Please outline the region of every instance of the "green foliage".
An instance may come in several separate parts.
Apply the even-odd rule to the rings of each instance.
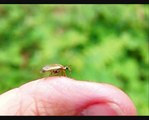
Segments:
[[[42,67],[47,64],[58,63],[65,65],[71,65],[72,71],[71,77],[80,80],[84,80],[109,83],[114,85],[120,88],[127,93],[134,102],[137,108],[139,115],[149,115],[148,100],[149,96],[149,84],[148,80],[149,76],[148,72],[149,70],[148,38],[149,26],[148,22],[149,20],[149,5],[0,5],[0,66],[1,70],[0,75],[0,94],[8,90],[21,85],[29,81],[43,77],[39,72]]]

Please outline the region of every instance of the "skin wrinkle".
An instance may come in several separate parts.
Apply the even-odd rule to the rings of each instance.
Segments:
[[[96,105],[97,103],[97,105],[105,103],[106,105],[108,103],[112,103],[117,105],[117,106],[120,106],[115,103],[112,101],[107,101],[105,102],[105,100],[101,99],[97,97],[98,98],[93,98],[90,100],[88,100],[85,102],[84,103],[79,109],[76,110],[78,111],[77,114],[78,114],[82,113],[80,112],[87,108],[93,105]]]
[[[95,101],[93,102],[93,100],[92,100],[88,102],[89,105],[86,105],[85,103],[84,107],[82,106],[82,109],[81,110],[77,110],[77,111],[81,111],[86,108],[84,108],[85,106],[87,106],[87,107],[90,106],[91,104],[97,104],[98,103],[98,104],[102,102],[99,102],[100,97],[99,99],[96,99],[98,102]],[[84,95],[86,95],[86,97],[90,97],[85,94]],[[110,102],[114,103],[112,101],[109,101]],[[104,99],[100,101],[104,101]],[[60,88],[61,89],[61,88]],[[66,90],[67,90],[67,89]],[[82,95],[82,94],[81,94]],[[108,102],[108,101],[107,101]]]
[[[123,96],[122,96],[125,100],[126,98],[128,102],[129,99],[129,103],[132,103],[133,104],[131,100],[127,97],[124,97],[124,94],[126,96],[127,96],[124,92],[120,90],[120,89],[108,84],[104,84],[104,86],[105,86],[109,87],[107,89],[109,89],[110,86],[110,88],[115,88],[113,90],[115,91],[111,91],[110,93],[110,89],[109,92],[105,93],[107,94],[101,94],[99,99],[101,100],[102,95],[104,99],[105,98],[109,98],[104,100],[108,102],[112,102],[116,104],[121,108],[122,106],[120,105],[124,103],[122,103],[123,101],[116,98],[118,97],[115,98],[109,94],[113,93],[112,94],[115,96],[117,94],[118,94],[122,95],[123,93]],[[97,87],[97,85],[98,84],[99,86],[98,85],[99,88],[97,88],[97,91],[99,91],[100,94],[100,91],[98,90],[100,90],[100,86],[101,86],[101,88],[103,87],[101,85],[103,85],[103,84],[95,83],[92,83],[91,82],[90,87],[91,85],[92,84],[94,87],[94,84],[96,84]],[[126,111],[127,107],[127,103],[125,106],[124,104],[122,110],[126,110],[124,111],[122,111],[126,113],[127,109]],[[88,85],[89,83],[90,82],[86,82]],[[85,83],[84,81],[84,86],[85,84]],[[102,93],[102,89],[101,90]]]
[[[119,93],[120,97],[123,97],[122,99],[124,98],[125,99],[124,102],[125,100],[130,102],[127,103],[132,104],[130,103],[134,104],[132,102],[128,97],[124,92],[120,90],[120,89],[108,84],[105,84],[103,85],[109,87],[105,89],[109,89],[109,92],[106,93],[105,98],[109,98],[108,99],[109,102],[113,102],[114,103],[118,105],[116,106],[118,106],[123,110],[125,110],[122,112],[127,113],[126,107],[127,109],[127,104],[121,103],[124,101],[122,100],[120,100],[116,97],[112,97],[115,96],[116,96],[116,93],[118,95]],[[114,91],[112,91],[110,92],[111,87]],[[130,109],[135,109],[136,108],[132,108]],[[109,94],[113,94],[113,96],[111,95]],[[125,96],[123,95],[127,96],[127,97],[124,97]],[[123,106],[120,105],[123,104]],[[101,86],[100,84],[99,87]],[[129,106],[128,108],[130,108]],[[133,111],[135,110],[131,110]],[[109,97],[106,97],[107,96]]]
[[[56,103],[54,102],[49,104],[50,101],[45,101],[47,102],[43,101],[40,103],[43,103],[43,108],[48,108],[52,108],[52,111],[50,111],[50,115],[52,112],[52,115],[55,115],[55,112],[57,116],[58,115],[63,115],[65,112],[63,112],[63,108],[64,110],[65,111],[66,111],[64,107],[67,103],[64,103],[63,99],[62,101],[60,101]],[[55,111],[57,111],[61,111],[58,113]],[[70,111],[69,109],[68,111],[67,109],[67,115],[69,110]],[[45,112],[49,113],[49,111],[47,111]],[[75,110],[70,110],[73,111]],[[40,108],[42,108],[41,106]],[[52,106],[49,106],[50,105]],[[47,107],[48,106],[50,107]],[[47,110],[48,109],[46,109],[46,110]]]
[[[83,109],[85,105],[86,106],[86,104],[89,104],[90,103],[91,104],[92,103],[92,104],[98,103],[96,101],[98,101],[99,102],[100,99],[100,102],[105,100],[105,99],[102,100],[101,98],[96,98],[96,101],[93,101],[93,98],[86,94],[85,92],[81,92],[81,91],[75,91],[77,93],[74,96],[78,96],[76,98],[79,98],[80,97],[81,98],[81,96],[85,97],[86,102],[87,101],[87,103],[85,103],[85,101],[84,102],[82,102],[83,104],[82,105],[80,104],[80,105],[78,105],[80,108],[76,108],[76,111],[82,111],[80,109]],[[59,91],[61,90],[61,93],[64,94],[64,93],[67,93],[65,92],[68,89],[69,90],[69,88],[66,87],[69,87],[69,85],[65,87],[60,86],[58,89],[60,89],[60,90],[58,90]],[[72,87],[75,87],[75,90],[76,90],[76,87],[80,88],[80,87],[83,88],[82,84],[81,86],[72,86]],[[71,100],[71,96],[70,96],[71,94],[66,95],[69,97],[67,97],[69,102],[69,98]],[[78,94],[78,92],[81,92],[81,94]],[[85,91],[85,90],[82,90],[82,91]],[[84,93],[83,95],[82,93]],[[81,105],[82,107],[80,107]],[[92,102],[95,102],[95,103]],[[52,84],[53,85],[53,84]],[[67,88],[67,89],[66,88]],[[70,89],[71,89],[71,88]],[[57,90],[57,89],[56,90]],[[79,89],[80,90],[80,89]],[[74,94],[74,93],[73,93]],[[74,98],[75,99],[75,98]]]
[[[22,113],[21,112],[22,115],[27,113],[29,109],[30,111],[32,107],[30,106],[35,103],[33,101],[31,102],[27,105],[26,105],[22,108],[24,109]]]
[[[84,92],[86,91],[86,87],[83,87],[89,84],[85,82],[84,84],[79,84],[81,82],[77,82],[79,83],[77,84],[74,84],[74,86],[70,85],[73,84],[69,82],[67,84],[63,85],[63,80],[56,81],[52,80],[54,81],[51,80],[50,82],[52,83],[47,86],[48,85],[43,83],[46,82],[48,82],[42,79],[41,80],[38,85],[40,86],[39,89],[41,86],[41,84],[44,84],[43,87],[44,85],[44,89],[48,89],[49,87],[53,89],[49,89],[55,92],[54,93],[57,95],[56,97],[61,98],[61,95],[65,94],[66,98],[65,96],[65,101],[67,101],[71,100],[71,96],[70,95],[72,94],[68,94],[70,93],[66,91],[71,91],[71,89],[75,89],[77,91],[74,91],[76,92],[72,91],[74,96],[76,96],[77,99],[79,97],[80,99],[83,95],[83,99],[85,96],[86,101],[88,101],[91,105],[90,100],[91,99],[93,98],[91,97],[87,94]],[[104,93],[101,97],[100,95],[100,98],[95,98],[93,99],[99,101],[97,102],[107,101],[109,100],[105,99],[106,97],[105,98]],[[91,83],[90,86],[92,86],[93,90],[90,92],[89,90],[89,93],[92,94],[93,91],[99,91],[98,88],[99,87],[95,87],[94,89],[94,85],[96,84]],[[48,99],[49,100],[53,101],[52,100],[51,96],[47,95],[48,97],[47,96],[47,100],[49,103]],[[114,99],[115,102],[114,98],[111,98],[112,101],[108,101],[110,102],[113,102]],[[57,84],[62,84],[58,87],[57,88]],[[71,80],[71,82],[76,82],[75,80]],[[82,109],[83,107],[84,106],[86,105],[84,104],[82,104]],[[72,87],[70,89],[69,85],[70,86]],[[64,79],[66,78],[62,78],[60,79]],[[79,88],[81,88],[81,92],[80,90]],[[55,98],[55,97],[53,98],[54,100]],[[75,88],[77,87],[78,89]],[[62,99],[61,102],[63,101]],[[96,104],[96,101],[94,101],[95,102]],[[51,92],[50,90],[49,92]],[[93,101],[92,99],[91,101]],[[43,103],[45,103],[44,101]],[[61,104],[63,104],[62,102]],[[92,104],[94,104],[93,102]],[[79,107],[78,109],[80,109]],[[79,93],[81,94],[78,94]]]
[[[39,98],[38,93],[39,95],[38,86],[40,86],[42,85],[40,85],[41,81],[37,81],[32,88],[32,89],[29,90],[31,91],[26,91],[25,90],[26,94],[30,94],[30,95],[32,98],[34,102],[34,106],[35,110],[34,108],[33,113],[35,113],[35,115],[40,115],[40,110],[41,112],[40,107],[40,103],[46,103],[44,102],[40,102],[40,98],[41,99],[44,97],[40,97]],[[25,86],[21,87],[23,90],[21,91],[23,91]],[[43,93],[40,94],[41,96],[42,94]],[[40,87],[39,88],[40,91]],[[34,81],[33,80],[33,82],[34,82]],[[34,90],[35,89],[37,90]],[[48,89],[47,88],[47,90],[48,90]],[[38,100],[38,101],[37,102],[37,100]]]
[[[32,111],[32,113],[36,114],[34,115],[39,115],[39,107],[38,106],[39,102],[38,99],[39,101],[38,94],[39,94],[37,90],[37,87],[40,83],[40,81],[34,82],[34,81],[31,81],[35,83],[33,83],[33,86],[32,84],[30,88],[32,88],[28,91],[26,91],[26,88],[24,92],[24,88],[26,85],[21,86],[20,89],[22,90],[20,90],[24,95],[22,96],[27,96],[25,98],[24,100],[23,97],[22,97],[22,101],[25,100],[27,97],[28,95],[28,100],[32,101],[31,102],[31,103],[27,105],[25,110],[24,111],[24,112],[28,110],[28,109],[31,111]],[[30,107],[32,108],[30,109],[28,108]]]
[[[45,111],[46,112],[46,114],[50,114],[50,115],[57,115],[58,114],[59,115],[56,111],[60,111],[61,108],[62,108],[61,106],[62,106],[61,103],[55,103],[55,102],[49,104],[50,101],[47,101],[45,102],[45,100],[43,102],[41,98],[41,102],[39,101],[40,103],[42,103],[42,107],[41,106],[39,107],[40,108],[40,113],[43,114],[41,113],[42,111],[41,111],[44,108]],[[52,108],[52,111],[47,111],[47,110],[50,110],[50,108]],[[58,110],[54,108],[58,108]],[[62,114],[61,112],[60,114]],[[54,113],[57,113],[57,114]],[[59,105],[60,105],[60,106]],[[42,109],[41,108],[42,108]]]
[[[25,111],[24,109],[24,113],[27,113],[28,115],[28,110],[31,114],[30,110],[31,111],[35,110],[35,103],[36,103],[32,97],[31,100],[30,104],[27,105]],[[37,111],[37,110],[36,109],[36,111]]]
[[[50,96],[47,94],[48,95],[43,95],[45,94],[41,92],[44,91],[44,90],[41,91],[41,88],[42,84],[41,86],[42,82],[40,81],[39,80],[37,85],[36,83],[36,87],[37,91],[35,91],[32,93],[34,98],[35,99],[39,101],[35,101],[36,103],[36,108],[38,109],[38,113],[36,114],[41,115],[43,114],[41,113],[45,113],[48,114],[48,111],[46,110],[49,110],[44,108],[50,108],[50,106],[48,107],[44,107],[51,104],[52,104],[54,103],[50,103],[51,99],[47,99],[47,96]],[[49,89],[47,85],[45,87],[44,85],[44,89],[47,91],[49,91],[49,92],[46,93],[49,93],[50,92]],[[37,95],[39,94],[42,96]],[[40,109],[43,108],[45,109]],[[50,87],[52,87],[51,85]],[[52,112],[51,110],[50,112]]]
[[[18,102],[16,101],[18,103],[14,103],[14,109],[16,105],[17,104],[21,103],[20,104],[19,108],[24,109],[25,106],[25,110],[22,111],[17,113],[17,114],[21,113],[19,114],[46,115],[80,115],[79,113],[88,107],[95,104],[100,104],[104,102],[107,103],[111,103],[111,102],[115,104],[124,111],[123,112],[127,114],[132,113],[129,111],[134,110],[130,102],[127,106],[123,103],[124,101],[129,102],[129,98],[127,98],[127,94],[126,96],[123,91],[119,91],[115,89],[119,89],[111,85],[109,85],[101,83],[95,83],[82,81],[78,81],[65,77],[50,77],[45,79],[45,78],[33,81],[23,85],[18,89],[15,92],[16,96],[13,96],[15,99],[17,95],[18,97]],[[127,109],[131,109],[132,110],[127,110]]]
[[[80,111],[83,111],[89,107],[91,106],[103,104],[111,104],[115,105],[119,108],[121,107],[113,102],[94,102],[94,104],[91,100],[91,102],[87,102],[89,103],[83,106],[85,107],[81,109],[78,113],[78,114],[82,115],[82,112]],[[117,113],[121,113],[119,114],[123,115],[123,111],[119,109],[117,109],[121,111],[117,111]]]
[[[21,94],[20,107],[20,111],[19,109],[20,113],[19,111],[20,115],[22,114],[22,115],[27,113],[29,109],[30,111],[33,105],[34,106],[35,101],[34,101],[33,97],[28,94],[27,94],[20,88],[19,87],[19,91]],[[26,99],[27,97],[27,101],[23,101]],[[24,100],[24,98],[25,98],[25,99]],[[26,102],[27,102],[27,103],[26,104]],[[33,108],[34,108],[34,107],[33,106]],[[23,109],[23,110],[22,111],[22,109]]]
[[[63,86],[63,84],[56,89],[56,87],[53,87],[57,85],[57,83],[52,83],[52,87],[57,91],[57,93],[65,94],[66,92],[65,91],[69,90],[69,86],[67,83],[67,86]],[[90,100],[89,99],[90,99],[88,95],[86,93],[85,94],[84,91],[86,90],[82,90],[83,92],[82,92],[81,91],[76,91],[76,92],[77,94],[76,93],[75,97],[77,95],[79,97],[81,95],[82,97],[82,94],[83,93],[84,93],[83,95],[84,96],[86,96],[86,99]],[[96,99],[98,102],[99,103],[103,101],[112,102],[114,101],[110,101],[106,99],[105,98],[103,95],[104,100],[103,98],[102,100],[102,95],[100,98],[96,98]],[[84,86],[81,84],[82,85],[78,84],[78,86],[71,86],[71,87],[75,87],[75,91],[76,89],[76,87],[81,88],[79,87],[83,88]],[[70,98],[71,99],[70,97],[72,97],[68,95],[70,94],[66,95],[66,97],[68,98],[68,102]],[[94,88],[94,91],[96,91],[96,89],[99,90],[97,89],[99,88]],[[61,81],[59,81],[59,84],[61,84]],[[81,93],[81,94],[80,94],[78,94],[78,92],[81,92]],[[85,106],[84,104],[82,107],[83,110],[83,106]],[[97,103],[95,102],[96,103],[91,103],[93,104]],[[89,102],[91,105],[90,101]],[[74,82],[76,82],[75,80]],[[92,99],[92,97],[90,98]],[[76,111],[78,111],[77,109]],[[94,100],[91,100],[92,101]]]
[[[127,103],[132,104],[134,103],[130,100],[129,96],[124,93],[120,88],[113,86],[112,85],[103,83],[104,86],[107,86],[108,90],[109,88],[116,89],[118,90],[114,92],[112,90],[113,94],[112,92],[113,96],[115,94],[120,94],[120,93],[125,95],[126,96],[128,96],[124,98],[126,99],[127,97],[127,101],[130,101]],[[126,112],[129,111],[129,106],[128,108],[129,105],[128,104],[124,104],[123,107],[124,108],[121,108],[121,104],[123,104],[123,101],[118,100],[118,99],[111,96],[110,98],[109,96],[109,99],[114,101],[115,103],[116,104],[122,109],[124,113],[128,113]],[[134,108],[132,109],[135,109],[135,112],[137,112],[136,109]],[[125,96],[123,96],[123,97],[124,97]]]
[[[72,98],[71,97],[69,94],[67,95],[65,93],[68,93],[66,92],[68,91],[72,91],[70,89],[72,88],[67,87],[70,85],[64,86],[63,87],[63,83],[58,89],[55,84],[52,84],[52,86],[58,96],[56,97],[60,98],[64,98],[63,97],[64,94],[65,94],[65,95],[65,99],[63,100],[61,100],[60,106],[62,106],[58,108],[63,108],[64,105],[66,108],[66,104],[67,104],[69,103],[70,100],[71,101]],[[72,107],[72,109],[66,111],[71,113],[73,110],[73,114],[75,112],[74,108],[76,107]],[[69,102],[66,103],[64,102],[67,101],[68,101]],[[61,112],[63,111],[62,109]],[[61,84],[60,82],[59,84]],[[56,82],[56,84],[57,84],[57,83]],[[50,100],[50,97],[49,98]],[[57,105],[58,107],[58,104]],[[63,114],[64,114],[64,113],[63,112]],[[62,97],[61,97],[61,96],[62,96]]]
[[[49,104],[50,106],[49,102],[51,101],[46,101],[40,98],[38,98],[38,107],[39,111],[38,109],[39,115],[45,115],[53,111],[50,111],[48,113],[48,109],[50,110],[50,108]],[[47,109],[45,108],[49,108]],[[47,103],[48,103],[48,104],[47,105]],[[51,104],[52,104],[52,103],[51,102]]]
[[[37,116],[38,115],[36,111],[35,112],[36,108],[35,106],[35,109],[30,109],[30,113],[32,114],[29,115],[33,116]],[[28,114],[25,115],[28,116]]]
[[[52,87],[52,89],[53,89],[55,94],[57,95],[57,96],[56,100],[57,99],[62,97],[63,99],[63,92],[60,92],[64,90],[59,90],[55,88],[57,87],[52,84],[50,87]],[[64,105],[65,107],[65,105],[64,101],[66,101],[67,98],[67,101],[71,100],[71,99],[68,95],[68,98],[67,95],[65,99],[66,100],[61,100],[61,103],[57,103],[57,105],[54,104],[56,103],[50,103],[51,105],[56,106],[60,106],[58,105],[63,106],[61,107],[58,108],[63,108]],[[50,101],[48,100],[51,100],[51,96],[47,97],[47,98],[46,102],[44,98],[44,102],[43,100],[41,103],[46,104],[48,103],[49,104]],[[72,110],[68,110],[70,111],[74,111],[73,108]],[[47,87],[46,85],[45,87]],[[41,98],[43,98],[42,96]],[[65,93],[65,92],[64,91],[64,93]],[[54,112],[54,109],[53,110]],[[63,111],[63,110],[62,109],[62,111]],[[55,93],[55,92],[56,92],[56,93]]]
[[[56,89],[56,86],[55,88],[54,86],[56,85],[54,84],[52,84],[52,88],[53,86],[54,87],[55,90],[58,92],[56,93],[61,93],[62,95],[67,92],[64,91],[70,90],[69,89],[69,85],[68,85],[65,87],[63,87],[63,85]],[[77,93],[80,92],[78,91],[76,92],[77,94],[76,93],[77,97],[79,95],[80,96],[80,94]],[[68,102],[70,98],[71,101],[71,96],[67,96],[69,97],[66,96],[68,98]],[[84,96],[89,97],[88,95],[84,94]],[[75,111],[76,110],[71,109],[73,110],[69,110],[71,111]],[[87,105],[86,104],[81,107],[83,108],[82,109],[84,108],[82,107]],[[76,109],[77,112],[79,110]],[[78,87],[79,89],[80,87],[81,86]],[[98,99],[97,99],[98,101],[100,100]],[[89,103],[91,103],[90,100]],[[91,104],[96,104],[94,103],[93,103]],[[76,87],[78,86],[74,86]],[[91,101],[93,101],[92,99]],[[81,111],[80,109],[79,111]],[[82,96],[82,93],[81,94]],[[91,98],[92,98],[92,97],[91,96]],[[65,99],[66,99],[66,98],[65,97]],[[80,105],[79,104],[79,106],[80,106]]]
[[[33,110],[33,112],[36,116],[36,114],[39,115],[41,115],[39,113],[39,109],[37,99],[36,101],[36,96],[33,95],[33,99],[35,103],[35,110]]]
[[[20,102],[21,104],[21,95],[19,89],[20,88],[16,88],[14,89],[16,94],[15,93],[15,97],[17,97],[19,101],[17,102],[18,101],[14,101],[14,105],[13,103],[8,109],[8,111],[11,110],[11,109],[16,107],[17,106],[18,106],[18,110],[17,108],[15,112],[17,113],[15,114],[19,114],[21,112],[19,111],[21,107]],[[13,101],[13,100],[12,99],[12,101]]]

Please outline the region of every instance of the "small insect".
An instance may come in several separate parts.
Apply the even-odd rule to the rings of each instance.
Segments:
[[[62,64],[50,64],[52,65],[47,65],[42,68],[41,73],[50,72],[51,74],[49,75],[54,75],[61,74],[62,76],[66,76],[66,70],[69,70],[70,73],[71,71],[70,67],[61,65]]]

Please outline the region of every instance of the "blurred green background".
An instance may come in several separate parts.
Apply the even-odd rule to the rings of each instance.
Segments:
[[[1,94],[6,91],[19,86],[27,82],[43,77],[39,71],[45,65],[54,63],[58,63],[64,65],[71,65],[72,73],[68,76],[80,80],[85,80],[99,82],[109,83],[118,87],[128,94],[135,104],[139,115],[149,115],[149,73],[148,75],[149,67],[149,56],[148,52],[149,48],[148,36],[149,26],[149,5],[96,5],[43,5],[37,4],[39,5],[0,5],[0,79],[0,92]]]

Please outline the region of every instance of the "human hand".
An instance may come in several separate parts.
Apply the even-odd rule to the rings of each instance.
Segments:
[[[136,109],[133,103],[127,95],[119,89],[113,86],[108,84],[89,82],[81,81],[77,81],[70,78],[64,77],[49,77],[47,78],[39,79],[25,84],[21,86],[18,88],[13,89],[5,93],[0,95],[0,115],[32,115],[36,116],[38,115],[43,116],[41,115],[52,116],[73,116],[104,115],[106,116],[111,115],[136,115]]]

